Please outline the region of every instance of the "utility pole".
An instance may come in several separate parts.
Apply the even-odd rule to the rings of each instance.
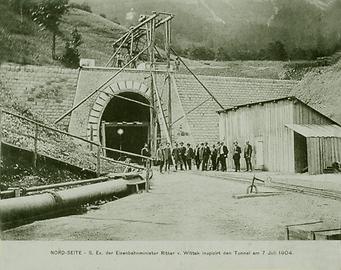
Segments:
[[[147,27],[148,29],[149,27],[149,34],[147,34],[147,39],[149,46],[149,51],[150,73],[150,77],[151,81],[150,88],[150,96],[151,104],[152,108],[150,108],[150,147],[152,156],[154,156],[156,152],[156,132],[157,134],[156,121],[155,91],[154,86],[155,84],[153,80],[154,80],[155,67],[155,56],[154,52],[155,40],[155,18],[153,18],[149,23]]]
[[[167,21],[165,25],[165,49],[167,56],[167,70],[168,90],[168,131],[170,139],[170,143],[172,144],[172,96],[171,85],[170,66],[171,68],[170,61],[170,57],[171,37],[171,21]]]

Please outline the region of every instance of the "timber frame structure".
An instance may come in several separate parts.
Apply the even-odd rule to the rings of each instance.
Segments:
[[[59,122],[96,94],[103,91],[110,86],[114,78],[127,68],[137,68],[137,60],[150,65],[144,67],[145,71],[149,68],[150,76],[149,94],[150,104],[150,115],[149,144],[152,156],[155,156],[156,152],[158,139],[157,134],[157,112],[159,112],[160,125],[164,126],[166,140],[172,148],[172,126],[183,117],[172,121],[172,101],[171,60],[171,53],[176,60],[176,66],[182,64],[199,83],[208,94],[210,96],[193,109],[185,114],[189,114],[208,101],[213,100],[223,110],[224,108],[212,93],[190,69],[174,50],[171,46],[171,22],[174,17],[173,14],[165,12],[157,12],[153,11],[151,15],[141,15],[139,19],[139,23],[135,26],[130,27],[130,29],[113,43],[114,52],[106,63],[106,67],[114,67],[118,70],[108,79],[88,95],[81,100],[56,120],[55,123]],[[162,93],[160,94],[156,85],[157,67],[156,62],[166,63],[166,76],[168,92],[168,100],[166,106],[162,101]],[[163,28],[163,42],[157,42],[162,44],[156,44],[156,30]],[[124,98],[129,101],[142,104],[133,99]],[[164,46],[161,52],[159,48]],[[122,98],[118,95],[113,95],[119,98]],[[166,117],[165,111],[168,112]]]
[[[166,137],[167,141],[172,145],[172,135],[171,127],[172,120],[171,79],[170,75],[171,65],[171,21],[175,16],[170,13],[153,11],[151,15],[140,15],[139,24],[130,28],[129,30],[113,43],[114,52],[105,66],[110,67],[114,66],[120,69],[105,82],[56,120],[55,123],[59,122],[93,96],[98,92],[103,90],[108,87],[114,78],[126,68],[136,68],[136,62],[139,60],[149,63],[150,79],[150,127],[149,132],[150,144],[150,148],[153,155],[155,154],[157,145],[157,107],[160,107],[162,123],[165,127]],[[167,64],[168,98],[168,119],[166,119],[159,92],[156,86],[156,58],[165,60]],[[160,29],[162,25],[164,28],[164,56],[162,56],[155,43],[156,33],[156,29]],[[137,103],[132,98],[128,100]]]

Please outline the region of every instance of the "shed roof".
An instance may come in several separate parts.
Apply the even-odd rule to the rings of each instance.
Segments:
[[[337,125],[325,125],[307,124],[303,125],[295,124],[286,124],[286,128],[287,127],[300,134],[305,137],[341,137],[341,127]]]

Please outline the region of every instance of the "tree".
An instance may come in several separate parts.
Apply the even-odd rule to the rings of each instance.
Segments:
[[[215,57],[215,52],[212,50],[203,46],[199,46],[197,47],[193,46],[190,50],[189,53],[191,58],[201,60],[213,60]]]
[[[68,4],[68,0],[43,0],[32,12],[32,17],[35,22],[37,22],[42,29],[46,29],[52,32],[52,59],[56,59],[55,47],[56,45],[56,36],[59,32],[59,25],[61,21],[63,15],[67,12],[69,8]]]
[[[268,44],[268,49],[269,59],[272,60],[277,60],[284,61],[288,59],[288,56],[284,46],[282,42],[278,41],[276,41]]]
[[[219,61],[227,61],[231,60],[231,58],[227,49],[223,47],[219,47],[216,54],[216,59]]]
[[[71,34],[72,38],[66,42],[65,49],[65,51],[61,59],[65,66],[72,68],[76,68],[79,66],[80,54],[78,50],[78,47],[83,43],[81,34],[78,32],[77,28],[74,28]]]

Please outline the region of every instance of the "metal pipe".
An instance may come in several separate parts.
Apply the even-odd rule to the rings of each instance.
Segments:
[[[4,225],[7,223],[18,221],[24,221],[27,219],[35,219],[41,216],[65,209],[76,207],[87,203],[102,199],[128,191],[128,181],[119,179],[110,181],[64,190],[62,191],[52,192],[36,195],[14,198],[3,200],[0,201],[0,224]]]
[[[62,183],[46,185],[30,187],[23,190],[27,193],[30,192],[35,192],[50,189],[52,189],[64,187],[79,185],[87,184],[91,184],[95,183],[102,182],[109,180],[109,177],[98,177],[100,178],[86,179],[87,180],[71,181]]]
[[[137,173],[134,172],[130,173],[111,173],[110,176],[94,178],[90,179],[73,181],[66,182],[54,184],[38,186],[35,186],[27,188],[23,188],[17,187],[23,191],[20,193],[24,195],[29,193],[42,191],[44,190],[55,189],[64,187],[68,187],[80,185],[91,184],[108,181],[109,180],[122,178],[124,179],[128,179],[141,178],[142,176]],[[15,190],[11,190],[1,191],[0,193],[0,197],[5,196],[14,197]]]

